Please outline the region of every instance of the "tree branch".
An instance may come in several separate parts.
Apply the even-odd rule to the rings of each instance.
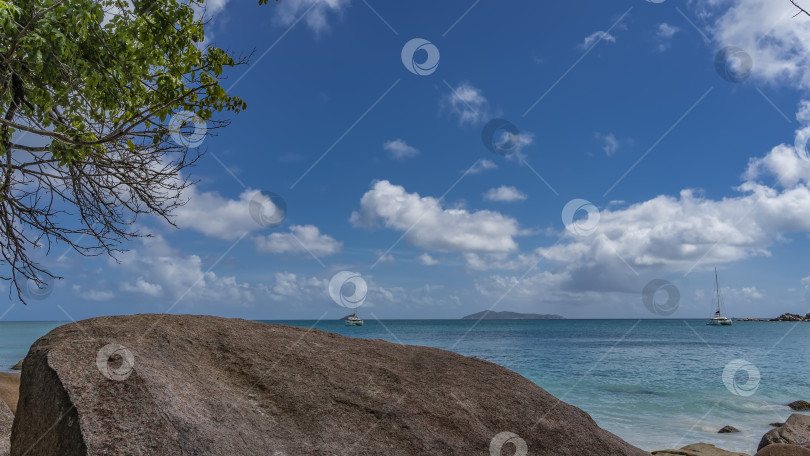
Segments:
[[[799,5],[797,4],[795,0],[790,0],[792,4],[798,8],[800,10],[792,17],[795,17],[803,13],[808,16],[810,16],[810,13]]]

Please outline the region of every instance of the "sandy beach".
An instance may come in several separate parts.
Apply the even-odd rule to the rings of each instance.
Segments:
[[[10,373],[4,373],[0,372],[0,398],[7,403],[12,412],[16,414],[17,405],[19,394],[20,378],[20,374]]]

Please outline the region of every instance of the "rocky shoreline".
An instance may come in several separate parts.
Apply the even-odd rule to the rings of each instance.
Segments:
[[[141,315],[122,317],[102,317],[60,327],[35,342],[24,362],[22,375],[0,373],[0,456],[167,454],[240,454],[315,455],[342,454],[350,447],[353,454],[487,454],[531,455],[614,456],[651,455],[598,426],[587,413],[559,400],[520,375],[492,363],[433,348],[399,345],[377,340],[353,339],[322,331],[213,317],[161,315]],[[756,456],[810,456],[810,415],[793,414],[762,437]],[[655,456],[748,456],[700,442],[677,449],[653,451]],[[786,405],[797,412],[810,410],[809,402],[799,400]],[[739,432],[727,425],[719,433]]]
[[[772,322],[810,322],[810,313],[808,313],[804,316],[788,313],[784,313],[778,317],[769,319],[759,318],[740,318],[735,320],[740,321],[761,321]]]
[[[754,456],[810,456],[810,416],[797,414],[791,414],[785,423],[773,423],[774,428],[763,435],[758,445],[757,450]],[[733,452],[727,451],[707,443],[698,443],[685,446],[677,450],[672,449],[653,451],[651,455],[658,456],[751,456],[746,453]],[[730,426],[726,426],[717,433],[738,432],[740,431]],[[787,405],[795,410],[792,404]]]

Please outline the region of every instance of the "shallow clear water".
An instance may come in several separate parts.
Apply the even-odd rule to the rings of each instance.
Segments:
[[[0,372],[11,372],[10,368],[22,359],[27,353],[29,348],[37,339],[63,323],[64,322],[4,322],[0,321]]]
[[[708,442],[728,450],[754,453],[759,439],[770,428],[769,423],[784,421],[792,412],[784,405],[798,399],[810,400],[810,323],[735,322],[732,327],[710,327],[697,320],[551,320],[485,321],[447,320],[367,320],[364,327],[345,327],[342,321],[299,321],[276,322],[326,330],[354,337],[376,338],[398,343],[433,346],[492,361],[522,374],[556,396],[587,411],[600,425],[645,450],[679,447],[696,442]],[[0,323],[0,370],[6,370],[24,356],[29,344],[59,323]],[[737,434],[716,434],[723,425],[731,425],[743,430]],[[730,366],[724,382],[724,369],[735,360],[744,360]]]
[[[792,412],[784,405],[798,399],[810,400],[810,323],[799,324],[776,322],[736,322],[732,327],[709,327],[701,320],[552,320],[483,321],[473,328],[475,321],[376,321],[367,319],[364,327],[344,327],[342,322],[322,321],[315,327],[355,337],[378,338],[400,343],[433,346],[492,361],[524,375],[557,397],[586,411],[603,427],[645,450],[679,447],[696,442],[708,442],[729,450],[754,453],[761,436],[770,429],[769,423],[784,421]],[[750,363],[732,365],[726,378],[732,389],[726,387],[723,377],[725,367],[736,358]],[[726,424],[742,430],[740,434],[716,434]],[[316,322],[285,322],[309,328]],[[752,367],[759,371],[759,382]]]

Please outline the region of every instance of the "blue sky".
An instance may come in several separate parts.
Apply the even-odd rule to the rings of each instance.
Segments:
[[[237,54],[253,53],[250,64],[231,70],[223,87],[247,100],[248,110],[232,118],[232,125],[198,146],[208,154],[192,172],[199,184],[188,192],[189,203],[175,214],[179,230],[147,217],[138,226],[155,237],[134,243],[118,259],[84,258],[56,244],[42,264],[62,277],[47,297],[24,306],[10,301],[5,320],[86,318],[99,315],[148,312],[201,313],[260,319],[338,318],[349,312],[328,295],[329,280],[340,271],[356,272],[369,286],[359,314],[368,318],[454,318],[486,309],[560,314],[572,318],[708,317],[712,311],[713,269],[718,267],[727,314],[738,317],[810,312],[810,269],[806,257],[810,227],[810,164],[804,144],[810,133],[810,61],[810,17],[798,16],[789,1],[753,0],[511,2],[473,1],[395,3],[372,0],[288,0],[270,8],[253,2],[220,0],[209,5],[208,42]],[[259,191],[277,193],[287,204],[286,218],[280,226],[262,226],[250,217],[249,206]],[[416,37],[432,44],[439,53],[437,67],[417,75],[403,65],[402,47]],[[506,119],[520,132],[507,138],[517,145],[510,155],[492,154],[482,142],[482,129],[492,119]],[[641,291],[654,278],[671,282],[681,294],[676,304],[660,291],[646,307]],[[740,50],[730,53],[717,69],[716,56],[731,45]],[[428,54],[420,50],[414,57],[418,65]]]

